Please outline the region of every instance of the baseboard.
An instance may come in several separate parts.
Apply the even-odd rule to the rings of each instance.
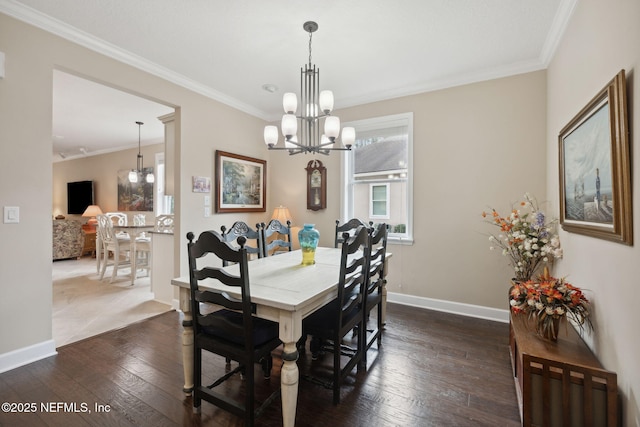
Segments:
[[[49,340],[43,342],[19,349],[6,353],[0,355],[0,373],[2,373],[19,367],[57,354],[55,343],[53,340]]]
[[[387,295],[388,302],[434,310],[460,315],[506,323],[509,321],[509,311],[506,309],[499,309],[463,303],[435,299],[403,294],[389,292]]]

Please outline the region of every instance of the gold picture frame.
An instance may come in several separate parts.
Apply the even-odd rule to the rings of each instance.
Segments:
[[[629,245],[633,245],[632,224],[632,206],[630,156],[625,71],[621,70],[559,133],[560,206],[560,224],[565,231],[586,235]]]
[[[266,161],[236,154],[216,150],[215,155],[216,172],[215,177],[215,190],[216,202],[215,209],[217,213],[260,212],[266,212]]]

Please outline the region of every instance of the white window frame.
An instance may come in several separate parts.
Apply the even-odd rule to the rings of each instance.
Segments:
[[[370,218],[375,219],[390,219],[389,211],[390,212],[390,183],[370,183],[369,186],[369,214]],[[385,215],[378,215],[374,214],[374,202],[379,202],[382,200],[374,200],[374,193],[373,191],[374,187],[386,187],[385,200]]]
[[[406,233],[399,235],[392,232],[389,236],[389,242],[395,244],[412,245],[414,241],[413,236],[413,211],[414,207],[413,200],[413,112],[398,114],[354,121],[342,124],[345,126],[350,126],[355,128],[357,138],[358,130],[364,130],[383,129],[402,125],[406,125],[408,129],[407,164],[406,208],[407,216]],[[340,210],[343,222],[353,217],[354,208],[353,203],[354,196],[352,183],[350,182],[351,172],[353,168],[353,157],[350,151],[343,151],[341,158],[341,206]]]

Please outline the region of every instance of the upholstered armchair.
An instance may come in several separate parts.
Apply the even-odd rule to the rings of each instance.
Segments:
[[[79,221],[68,219],[61,219],[57,220],[53,220],[53,260],[72,258],[77,258],[81,256],[83,251],[85,234]]]

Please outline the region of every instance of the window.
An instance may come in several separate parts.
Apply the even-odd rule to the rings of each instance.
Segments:
[[[413,113],[408,113],[363,120],[344,124],[356,128],[356,139],[351,151],[345,151],[343,157],[342,184],[343,188],[342,209],[343,220],[358,218],[366,222],[380,223],[385,221],[389,226],[389,240],[398,243],[412,244],[412,147]]]
[[[370,184],[370,204],[369,215],[371,218],[384,219],[389,219],[389,200],[388,196],[389,192],[389,183],[384,184]]]

